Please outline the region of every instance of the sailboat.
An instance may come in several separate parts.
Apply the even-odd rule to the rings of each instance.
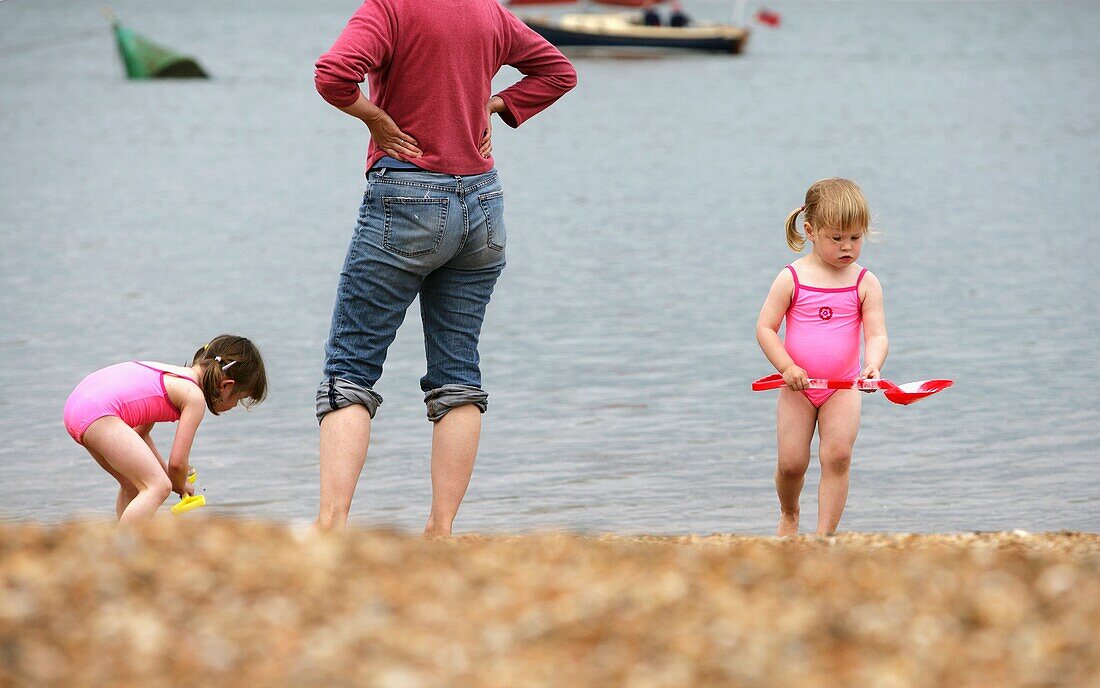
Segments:
[[[553,16],[543,15],[526,15],[521,17],[526,24],[553,44],[560,47],[584,47],[692,50],[740,54],[744,49],[750,33],[748,28],[739,23],[689,22],[686,26],[647,25],[642,14],[636,10],[654,4],[654,0],[597,0],[601,4],[635,8],[635,11],[584,11]],[[572,0],[510,0],[509,6],[537,5],[576,1]],[[737,2],[738,6],[743,14],[743,2]]]

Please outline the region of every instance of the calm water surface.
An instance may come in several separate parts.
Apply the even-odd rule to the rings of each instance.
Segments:
[[[1091,3],[780,3],[782,29],[757,28],[746,55],[626,60],[578,56],[579,88],[516,132],[497,124],[494,145],[508,200],[509,264],[489,310],[482,346],[484,383],[491,396],[478,463],[457,527],[461,532],[555,529],[633,533],[771,532],[774,526],[774,394],[751,393],[748,382],[771,371],[753,339],[756,314],[773,276],[794,257],[784,246],[782,222],[813,180],[838,174],[862,183],[882,234],[862,258],[884,283],[892,351],[884,373],[896,381],[951,376],[956,387],[914,407],[893,406],[880,396],[866,398],[844,528],[866,530],[1100,529],[1100,386],[1096,386],[1098,315],[1093,203],[1100,180],[1100,10]],[[49,521],[113,513],[114,484],[66,434],[59,418],[67,394],[87,372],[135,357],[182,363],[197,346],[223,330],[251,336],[266,354],[272,390],[263,406],[205,421],[193,452],[213,513],[307,522],[317,503],[316,423],[311,413],[336,282],[361,195],[366,129],[324,103],[312,89],[312,67],[358,4],[353,0],[236,2],[115,0],[112,7],[133,29],[200,58],[216,78],[196,83],[127,83],[97,5],[54,0],[0,2],[0,447],[0,520]],[[393,346],[378,390],[385,398],[352,514],[357,523],[419,529],[428,512],[430,431],[417,383],[424,366],[418,311],[414,308]],[[812,528],[818,470],[812,467],[802,507]],[[696,15],[724,18],[726,3],[697,0]],[[167,451],[174,426],[154,432]],[[518,76],[506,68],[497,79],[501,88]]]

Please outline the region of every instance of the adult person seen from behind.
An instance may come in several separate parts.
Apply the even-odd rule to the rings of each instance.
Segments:
[[[326,101],[365,123],[370,132],[366,190],[355,230],[340,277],[316,408],[320,426],[320,528],[344,526],[368,449],[371,421],[382,399],[374,390],[388,350],[411,302],[419,295],[424,329],[427,371],[421,381],[428,418],[434,423],[431,466],[432,504],[424,534],[449,535],[474,465],[488,395],[482,388],[477,344],[487,304],[506,259],[502,185],[493,165],[491,116],[495,113],[515,128],[554,102],[576,85],[576,73],[566,57],[494,0],[366,0],[316,67],[316,88]],[[525,77],[493,96],[491,79],[507,63]],[[367,78],[370,100],[358,87]]]

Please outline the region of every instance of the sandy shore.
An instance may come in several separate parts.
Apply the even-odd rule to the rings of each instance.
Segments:
[[[732,536],[672,538],[580,537],[568,535],[472,536],[437,542],[393,533],[356,531],[324,536],[275,524],[197,518],[165,519],[140,532],[119,532],[112,523],[0,526],[0,686],[376,686],[384,688],[575,686],[648,688],[692,686],[952,686],[1100,686],[1100,535],[1003,533],[923,536],[870,534],[788,540]]]

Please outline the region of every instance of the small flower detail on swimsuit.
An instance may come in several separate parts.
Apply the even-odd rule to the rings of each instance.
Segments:
[[[823,321],[827,321],[831,319],[833,312],[831,308],[826,306],[824,306],[819,309],[819,316]]]

